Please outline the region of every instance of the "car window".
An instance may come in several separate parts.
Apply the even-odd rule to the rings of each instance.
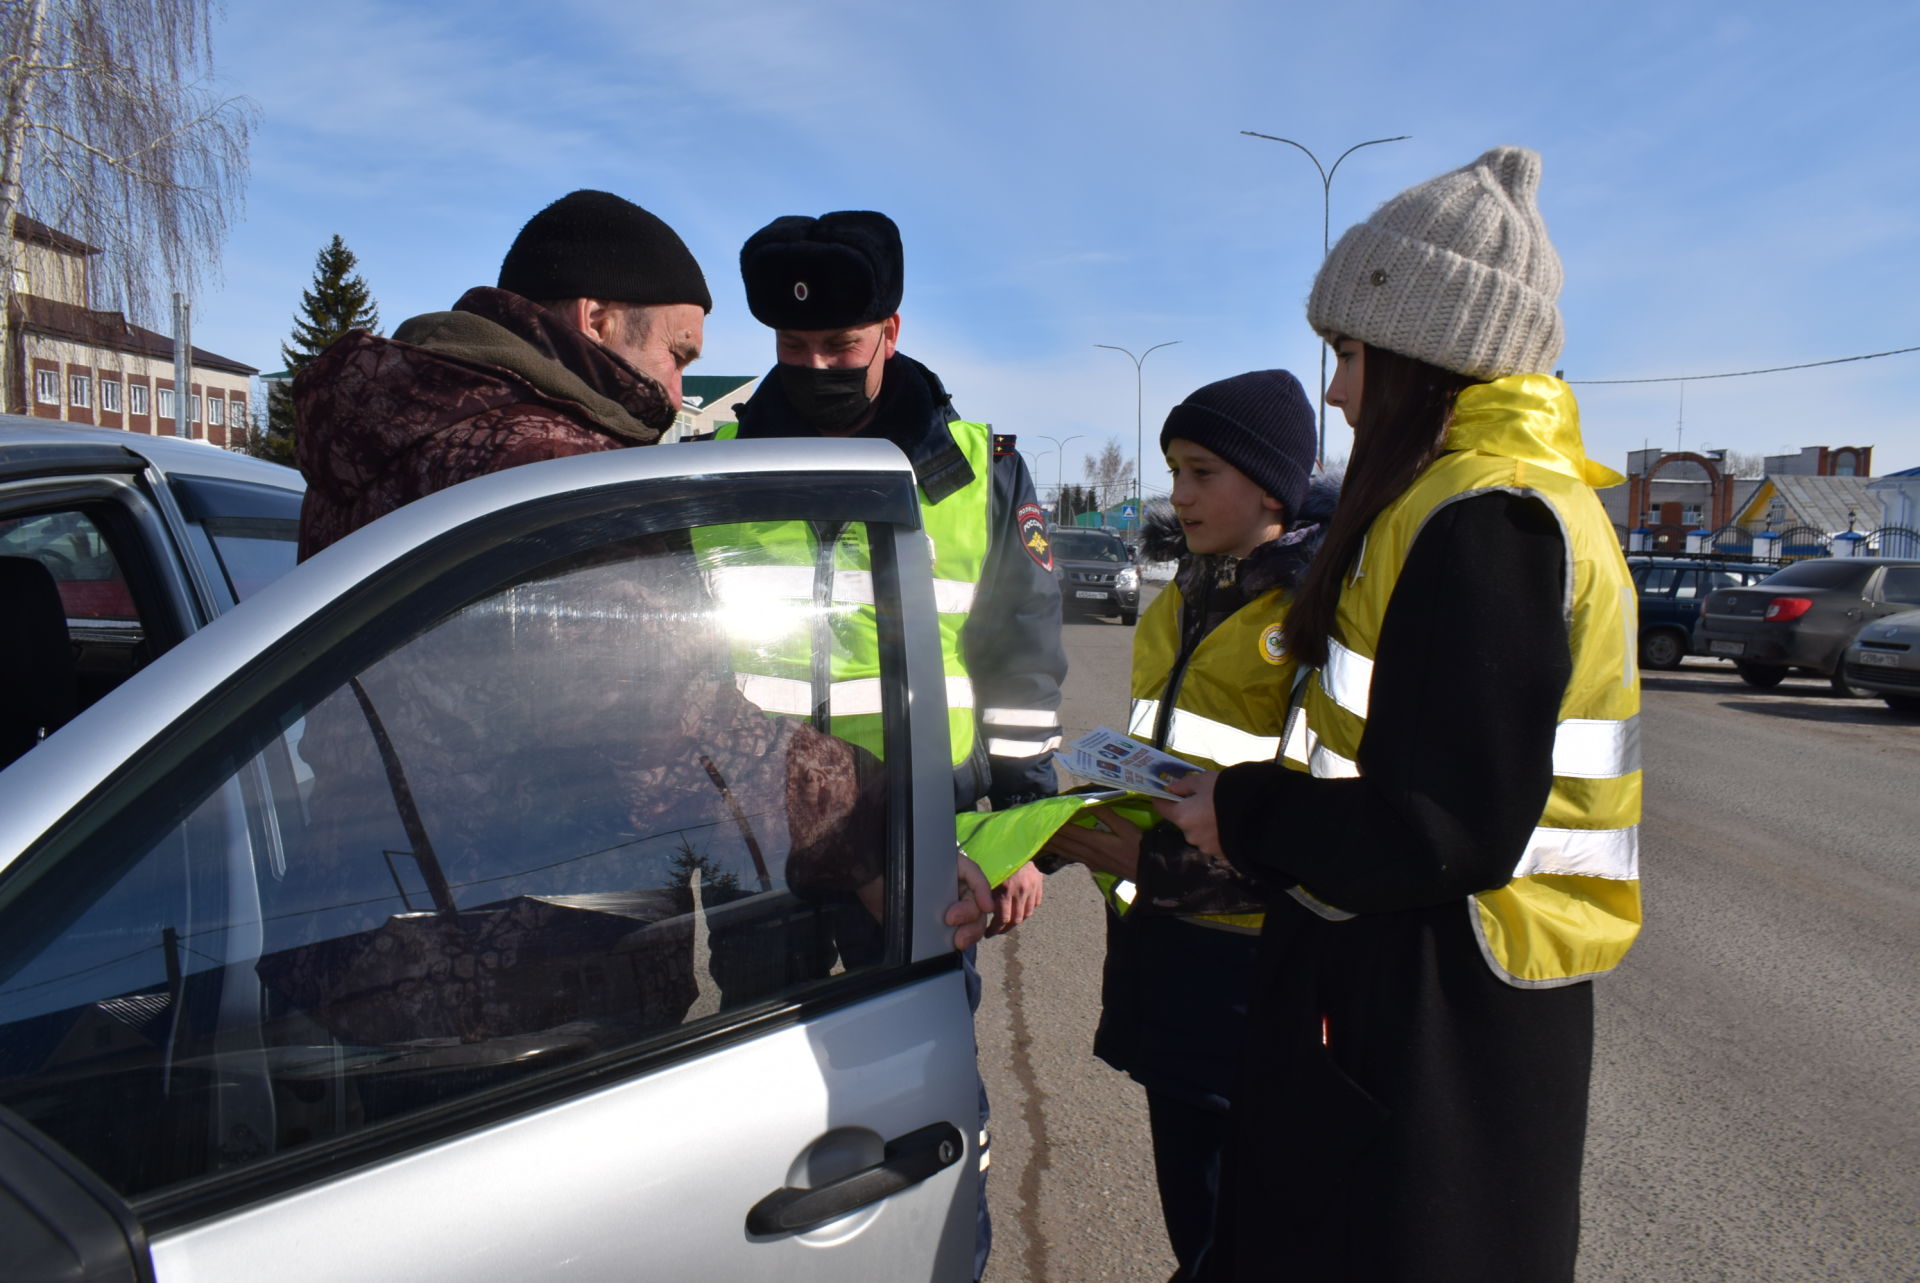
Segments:
[[[0,518],[0,557],[27,558],[47,568],[57,589],[71,648],[73,713],[85,709],[145,665],[162,646],[129,581],[126,544],[104,506],[61,509]],[[46,681],[50,674],[9,674],[9,680]],[[0,612],[17,619],[22,603],[0,603]]]
[[[1649,567],[1639,590],[1645,595],[1665,595],[1671,592],[1679,572],[1677,568],[1661,566]]]
[[[1768,587],[1827,588],[1860,592],[1875,569],[1873,565],[1846,560],[1821,558],[1794,563],[1780,570],[1766,581]]]
[[[677,1054],[718,1029],[821,1000],[904,957],[888,887],[904,855],[877,764],[796,719],[771,717],[740,694],[729,661],[767,614],[716,607],[685,538],[650,537],[574,551],[458,597],[456,609],[408,597],[320,656],[321,673],[284,678],[211,744],[115,803],[111,815],[21,859],[0,885],[0,1101],[133,1199],[343,1142],[378,1143],[383,1128],[497,1104],[503,1090],[578,1082],[611,1064]],[[904,726],[905,691],[879,681],[890,728]]]
[[[1883,601],[1920,604],[1920,566],[1889,566],[1883,576],[1880,595]]]
[[[291,570],[296,563],[301,494],[296,490],[207,477],[182,476],[172,479],[186,517],[201,524],[208,535],[221,570],[236,601],[245,600],[263,586]]]
[[[1678,600],[1694,600],[1700,595],[1707,572],[1695,569],[1688,569],[1678,572],[1675,578],[1674,597]]]
[[[1125,563],[1128,559],[1125,544],[1113,536],[1070,531],[1058,531],[1051,537],[1055,559]]]

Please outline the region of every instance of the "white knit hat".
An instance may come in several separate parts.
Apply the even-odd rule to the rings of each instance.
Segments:
[[[1473,163],[1406,190],[1381,206],[1367,221],[1350,228],[1332,250],[1316,278],[1308,306],[1309,324],[1323,336],[1342,335],[1459,373],[1485,378],[1549,370],[1562,347],[1562,319],[1555,303],[1564,276],[1535,201],[1542,166],[1538,153],[1512,145],[1488,150]]]

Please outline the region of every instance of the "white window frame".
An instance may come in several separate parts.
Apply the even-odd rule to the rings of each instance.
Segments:
[[[128,401],[129,413],[144,416],[150,415],[150,386],[144,381],[130,383]]]
[[[206,408],[208,426],[224,426],[225,422],[224,410],[225,404],[225,399],[217,394],[210,394],[207,399]]]
[[[201,405],[202,399],[200,395],[189,393],[189,423],[196,424],[201,423]]]
[[[74,408],[92,408],[92,379],[90,373],[68,372],[68,404]]]
[[[57,405],[61,403],[61,378],[59,370],[35,369],[35,382],[36,402],[42,404]]]
[[[99,408],[104,412],[119,414],[122,410],[121,380],[101,378],[99,382]]]
[[[171,422],[176,419],[175,391],[171,388],[157,388],[156,393],[156,417]]]

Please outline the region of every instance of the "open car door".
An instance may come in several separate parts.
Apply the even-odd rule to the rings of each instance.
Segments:
[[[972,1024],[943,912],[956,884],[945,705],[927,553],[910,468],[889,444],[809,440],[618,451],[513,469],[430,496],[343,540],[177,646],[0,774],[0,1207],[14,1278],[307,1279],[966,1279],[971,1271],[977,1153]],[[714,591],[724,526],[802,520],[865,535],[880,626],[884,754],[873,758],[750,702],[732,676],[731,657],[773,633],[832,641],[833,601],[788,619],[772,601]]]

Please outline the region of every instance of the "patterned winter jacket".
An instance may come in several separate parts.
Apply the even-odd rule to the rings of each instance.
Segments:
[[[405,503],[465,480],[529,462],[657,442],[677,410],[661,385],[567,323],[514,293],[480,286],[468,291],[449,312],[423,314],[402,324],[390,339],[355,330],[327,349],[295,379],[296,459],[309,486],[302,510],[300,552],[303,558]]]

